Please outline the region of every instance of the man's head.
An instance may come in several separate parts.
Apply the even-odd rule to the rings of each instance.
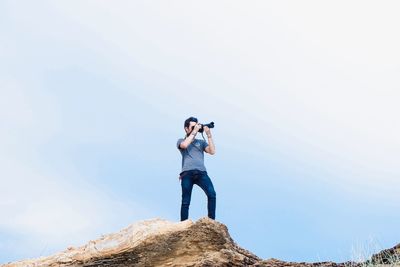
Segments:
[[[193,117],[189,117],[189,118],[185,120],[184,125],[184,127],[186,134],[189,134],[192,130],[195,124],[196,125],[198,122],[197,118]]]

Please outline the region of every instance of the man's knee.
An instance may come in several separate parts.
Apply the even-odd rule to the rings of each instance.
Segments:
[[[184,206],[189,206],[191,201],[191,196],[185,195],[187,196],[182,196],[181,205]]]
[[[216,192],[213,190],[208,191],[208,195],[207,193],[208,198],[215,199],[216,199]]]
[[[192,188],[191,186],[182,186],[182,199],[188,199],[188,198],[190,199],[191,198]]]

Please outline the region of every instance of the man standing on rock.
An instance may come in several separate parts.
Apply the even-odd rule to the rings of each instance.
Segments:
[[[188,219],[189,207],[190,204],[193,185],[196,184],[203,189],[207,196],[208,200],[208,217],[215,220],[216,198],[216,194],[211,180],[207,173],[204,163],[204,151],[211,155],[215,155],[215,147],[212,138],[211,132],[209,127],[201,125],[195,117],[190,117],[184,121],[184,129],[187,137],[178,139],[177,143],[177,147],[180,151],[182,156],[182,170],[179,177],[181,181],[182,192],[181,213],[181,221]],[[208,142],[200,139],[195,139],[196,135],[202,127],[208,138]]]

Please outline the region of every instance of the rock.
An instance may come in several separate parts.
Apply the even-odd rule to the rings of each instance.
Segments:
[[[382,250],[381,252],[372,255],[371,260],[367,261],[367,263],[378,264],[387,264],[398,263],[400,266],[400,243],[395,246],[395,247],[388,249]]]
[[[351,263],[351,266],[346,263],[323,262],[312,263],[300,262],[301,263],[293,262],[287,262],[272,258],[270,259],[261,261],[255,264],[254,267],[351,267],[358,267],[356,263]]]
[[[175,223],[159,219],[148,220],[133,224],[117,233],[104,235],[99,239],[90,241],[85,245],[77,248],[69,247],[64,251],[51,256],[5,264],[3,267],[54,266],[158,266],[249,266],[261,260],[254,254],[238,246],[231,238],[225,225],[208,218],[203,218],[194,223],[190,220]]]
[[[228,228],[223,224],[208,218],[202,218],[195,223],[190,220],[175,223],[157,218],[136,223],[129,226],[116,233],[102,235],[99,239],[91,240],[85,245],[78,247],[69,246],[66,250],[47,257],[19,261],[2,265],[2,267],[55,267],[68,266],[81,267],[97,266],[114,267],[135,266],[139,267],[156,266],[178,267],[182,266],[201,267],[241,267],[245,266],[252,267],[364,267],[372,263],[376,266],[383,266],[396,255],[400,255],[400,244],[395,247],[372,256],[371,260],[364,263],[347,262],[343,263],[326,262],[308,263],[285,262],[274,258],[263,260],[252,253],[238,246],[229,235]],[[392,263],[391,266],[400,266]]]

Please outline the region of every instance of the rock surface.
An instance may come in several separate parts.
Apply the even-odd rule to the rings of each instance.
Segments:
[[[382,250],[381,252],[372,255],[371,260],[367,261],[367,263],[376,264],[389,264],[396,263],[400,262],[400,244],[399,244],[394,247],[389,249]]]
[[[286,262],[275,259],[262,260],[252,253],[238,246],[230,237],[227,227],[223,224],[208,218],[203,218],[195,222],[188,220],[181,222],[175,223],[160,219],[155,219],[138,222],[127,227],[118,232],[105,235],[98,239],[89,241],[86,245],[79,247],[70,247],[63,251],[50,256],[4,264],[1,267],[27,267],[50,266],[113,266],[117,267],[130,266],[168,266],[172,267],[185,266],[203,266],[216,267],[221,266],[286,267],[292,266],[305,267],[317,266],[322,267],[357,267],[363,264],[350,262],[344,263],[323,262],[317,263],[304,263]]]
[[[159,219],[148,220],[133,224],[117,233],[104,235],[99,239],[93,240],[81,247],[71,247],[66,250],[51,256],[5,264],[4,267],[41,266],[244,266],[254,264],[262,260],[252,253],[237,246],[230,236],[226,226],[216,221],[207,218],[203,218],[194,223],[190,220],[174,223]]]

